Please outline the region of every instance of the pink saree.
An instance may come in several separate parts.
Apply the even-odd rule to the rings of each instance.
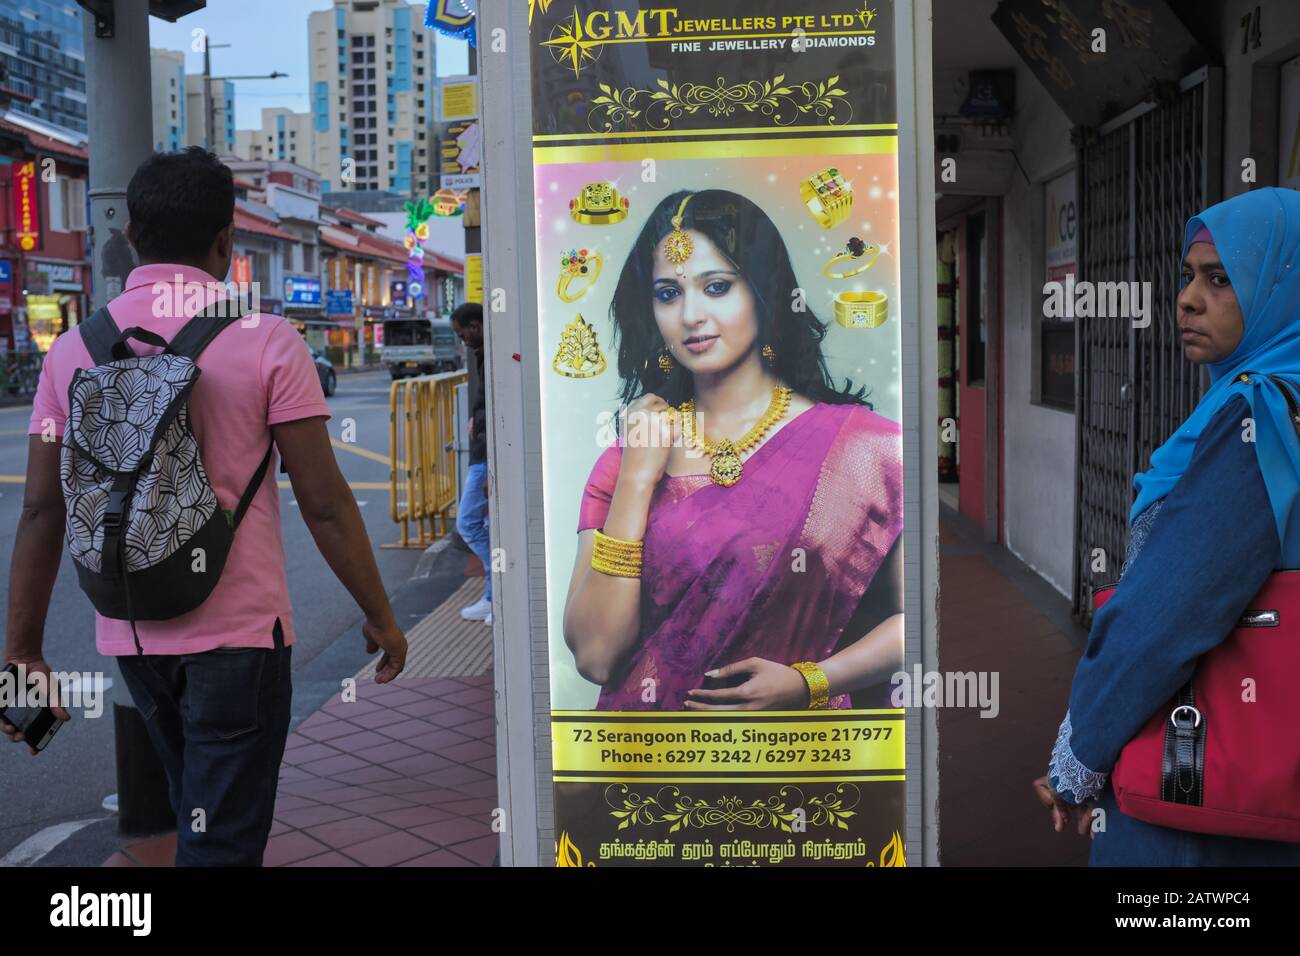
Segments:
[[[600,694],[597,710],[681,710],[688,690],[705,686],[705,671],[754,656],[786,664],[822,660],[834,652],[843,630],[903,527],[901,430],[898,424],[862,406],[819,403],[792,419],[744,461],[744,478],[730,489],[712,484],[707,475],[664,476],[652,498],[643,551],[641,639]],[[602,453],[590,475],[581,506],[578,530],[603,527],[617,478],[621,451],[616,445]],[[643,701],[646,679],[654,680],[655,701]],[[839,695],[830,706],[848,707],[848,695]]]

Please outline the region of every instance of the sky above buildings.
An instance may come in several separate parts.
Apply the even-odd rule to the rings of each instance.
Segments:
[[[280,106],[301,112],[309,110],[309,66],[307,18],[311,12],[333,8],[333,0],[207,0],[206,8],[172,23],[150,17],[150,46],[186,52],[186,74],[202,74],[203,54],[192,50],[194,29],[205,29],[211,44],[232,43],[232,47],[211,49],[213,76],[265,75],[277,70],[290,76],[274,80],[249,80],[236,82],[236,128],[243,129],[261,128],[261,109]],[[467,43],[437,36],[437,75],[450,75],[467,72]],[[412,3],[419,9],[421,23],[426,2]]]

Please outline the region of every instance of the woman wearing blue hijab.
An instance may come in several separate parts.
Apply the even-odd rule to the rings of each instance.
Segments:
[[[1152,454],[1150,469],[1136,476],[1137,497],[1130,514],[1130,543],[1117,588],[1095,615],[1087,648],[1078,665],[1048,773],[1034,784],[1058,832],[1074,821],[1080,834],[1092,829],[1091,865],[1300,865],[1300,844],[1245,839],[1176,830],[1142,822],[1120,812],[1107,778],[1122,749],[1190,677],[1197,659],[1227,638],[1241,614],[1275,567],[1300,568],[1300,520],[1292,515],[1300,487],[1300,446],[1282,393],[1269,374],[1300,384],[1300,192],[1264,187],[1214,205],[1188,221],[1183,242],[1183,286],[1177,299],[1177,323],[1187,360],[1206,366],[1211,385],[1183,425]]]

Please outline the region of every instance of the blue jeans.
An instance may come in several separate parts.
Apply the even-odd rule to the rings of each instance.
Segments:
[[[167,775],[170,802],[177,816],[176,866],[260,866],[273,821],[279,770],[290,724],[291,679],[290,672],[291,648],[284,645],[284,633],[277,618],[274,628],[275,648],[223,648],[196,654],[121,656],[118,664]]]
[[[488,502],[483,490],[487,472],[487,463],[470,464],[467,473],[466,481],[457,512],[457,532],[483,564],[486,577],[485,600],[492,601],[492,583],[490,553],[490,540],[488,528]]]
[[[1300,844],[1248,839],[1177,830],[1147,823],[1120,812],[1112,787],[1108,783],[1098,799],[1097,806],[1105,810],[1106,829],[1092,840],[1089,866],[1135,866],[1158,867],[1212,866],[1300,866]]]

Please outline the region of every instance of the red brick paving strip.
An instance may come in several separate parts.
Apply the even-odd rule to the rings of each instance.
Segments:
[[[1059,724],[1067,706],[1070,683],[1081,650],[1038,610],[1029,597],[980,553],[945,552],[944,545],[965,543],[944,515],[940,523],[940,671],[998,671],[1000,708],[997,718],[981,718],[978,709],[939,709],[940,789],[940,863],[945,866],[1075,866],[1086,865],[1090,840],[1075,833],[1056,833],[1031,788],[1031,780],[1045,773]]]
[[[492,674],[449,678],[401,678],[385,686],[359,680],[354,703],[333,697],[289,736],[280,775],[274,825],[264,858],[265,866],[491,866],[500,840],[491,828],[496,796]],[[175,833],[133,841],[105,862],[104,866],[171,866],[175,855]]]

